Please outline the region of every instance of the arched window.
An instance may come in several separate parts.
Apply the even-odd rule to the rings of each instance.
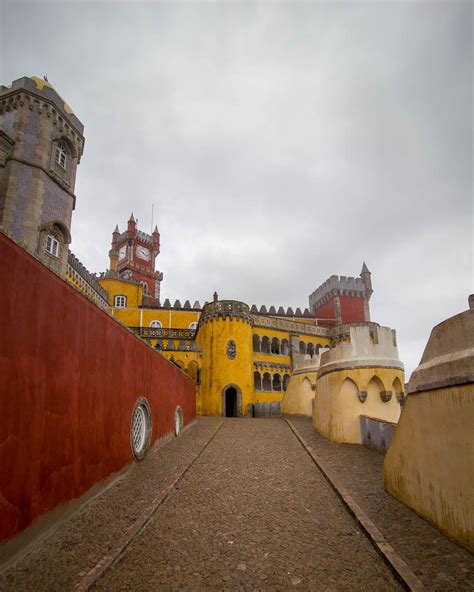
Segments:
[[[257,334],[253,334],[253,339],[252,337],[253,343],[253,352],[259,353],[260,351],[260,338]]]
[[[274,337],[272,340],[271,345],[271,353],[274,354],[280,354],[280,342],[278,338]]]
[[[285,374],[283,378],[283,390],[285,391],[287,390],[290,379],[290,376],[287,374]]]
[[[116,295],[114,298],[114,306],[117,308],[125,308],[127,304],[127,297],[124,295]]]
[[[314,344],[312,343],[308,343],[307,346],[307,354],[309,354],[312,359],[314,356]]]
[[[69,151],[65,142],[61,141],[57,143],[55,153],[55,162],[61,166],[65,171],[67,167],[67,159]]]
[[[287,339],[283,339],[281,343],[281,354],[284,355],[289,355],[289,344]]]
[[[262,386],[262,390],[267,391],[271,391],[272,389],[272,382],[271,375],[267,372],[263,374]]]
[[[149,325],[150,328],[159,329],[163,328],[162,327],[162,323],[160,321],[156,320],[152,320]]]
[[[265,336],[261,338],[261,352],[264,353],[270,353],[270,342],[269,337]]]
[[[299,344],[299,350],[301,355],[305,355],[306,353],[306,344],[302,341],[300,341]]]
[[[262,379],[261,374],[257,371],[255,371],[254,374],[254,390],[257,391],[261,391],[262,389]]]
[[[59,241],[51,234],[47,236],[47,240],[46,247],[47,252],[56,257],[60,256],[59,255]]]
[[[196,331],[198,326],[198,322],[192,322],[189,326],[189,330],[194,331]]]
[[[273,391],[281,391],[282,389],[281,377],[278,373],[273,376]]]

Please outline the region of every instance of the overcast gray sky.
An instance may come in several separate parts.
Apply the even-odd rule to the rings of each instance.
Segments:
[[[116,222],[122,231],[132,209],[142,229],[150,231],[152,203],[163,249],[156,266],[164,272],[163,298],[208,301],[216,289],[221,297],[258,304],[308,307],[308,295],[330,275],[358,275],[364,259],[373,275],[372,319],[397,329],[400,354],[409,374],[417,365],[432,326],[467,307],[467,297],[472,288],[472,156],[472,2],[464,2],[58,2],[1,2],[1,81],[6,84],[25,75],[46,75],[85,125],[86,144],[76,183],[77,205],[72,224],[72,250],[92,272],[107,268],[111,234]]]

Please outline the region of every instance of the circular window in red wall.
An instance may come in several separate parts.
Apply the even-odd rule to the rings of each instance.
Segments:
[[[151,410],[148,402],[144,397],[140,397],[136,403],[132,415],[131,422],[130,437],[132,452],[137,461],[143,459],[146,455],[149,449],[151,440],[152,427]]]

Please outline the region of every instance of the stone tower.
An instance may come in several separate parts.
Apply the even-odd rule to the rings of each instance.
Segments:
[[[252,334],[253,319],[247,305],[238,301],[218,300],[205,305],[200,318],[196,340],[197,344],[202,350],[201,382],[199,407],[202,415],[216,415],[240,417],[248,413],[249,407],[254,401]]]
[[[65,102],[48,82],[34,77],[24,77],[13,82],[10,87],[0,86],[0,228],[59,275],[65,275],[70,235],[72,211],[76,208],[74,191],[77,165],[80,161],[84,146],[83,125]]]
[[[109,252],[110,264],[110,271],[118,277],[139,282],[144,286],[144,303],[153,304],[160,300],[160,287],[163,276],[162,272],[155,270],[155,260],[160,251],[160,234],[156,225],[151,235],[137,229],[137,221],[132,213],[127,224],[127,230],[121,233],[117,225],[112,235],[112,244]]]

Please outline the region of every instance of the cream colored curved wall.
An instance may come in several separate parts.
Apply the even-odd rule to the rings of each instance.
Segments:
[[[315,393],[311,385],[316,383],[316,369],[315,371],[292,375],[289,382],[288,387],[281,404],[281,410],[284,415],[312,416],[312,402]]]
[[[313,425],[315,430],[325,437],[337,442],[354,443],[362,443],[359,416],[363,415],[396,423],[400,416],[400,406],[394,391],[390,401],[383,402],[374,384],[369,384],[374,376],[380,380],[385,391],[393,390],[393,383],[397,377],[403,385],[404,375],[402,370],[390,368],[355,368],[328,373],[318,378],[313,415]],[[359,391],[367,392],[366,402],[361,402],[358,396]],[[349,378],[353,383],[344,381]]]
[[[393,440],[385,458],[384,467],[385,488],[391,494],[423,516],[432,521],[449,536],[474,550],[474,384],[469,384],[408,395],[403,412]]]

